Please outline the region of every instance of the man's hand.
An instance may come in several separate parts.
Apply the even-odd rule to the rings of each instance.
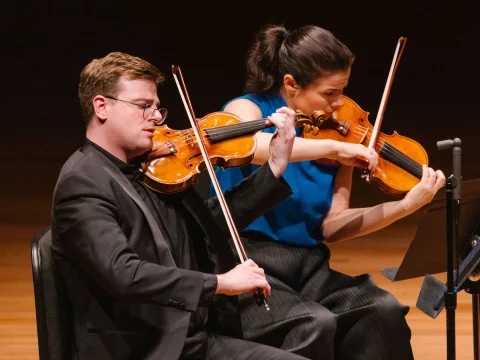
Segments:
[[[419,183],[412,188],[401,201],[406,211],[411,213],[417,210],[426,204],[431,202],[437,192],[445,183],[445,176],[442,171],[439,170],[435,171],[423,164],[422,168],[423,170],[422,177]]]
[[[337,161],[344,165],[350,166],[361,167],[366,168],[367,166],[369,171],[374,171],[378,164],[378,154],[372,149],[370,149],[360,144],[345,143],[341,143],[339,149],[337,156]]]
[[[216,294],[237,295],[249,292],[255,293],[258,287],[262,289],[265,296],[269,296],[271,293],[271,289],[265,277],[264,270],[257,265],[253,260],[249,259],[243,263],[236,266],[235,268],[224,274],[217,275],[218,281]]]
[[[295,112],[287,107],[282,107],[266,119],[267,125],[275,125],[277,128],[270,142],[270,153],[269,164],[274,175],[278,178],[283,174],[289,162],[296,134],[294,126],[295,120],[296,122]]]

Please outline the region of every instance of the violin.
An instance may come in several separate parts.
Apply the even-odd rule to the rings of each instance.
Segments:
[[[428,156],[424,148],[414,140],[399,134],[395,131],[391,136],[380,132],[385,106],[391,87],[391,82],[396,70],[407,39],[401,37],[398,42],[378,113],[374,127],[369,123],[368,116],[369,112],[365,111],[349,97],[343,96],[344,104],[333,113],[331,118],[321,120],[316,127],[306,126],[301,137],[312,139],[331,139],[345,142],[362,144],[374,150],[379,154],[378,164],[373,174],[364,168],[361,176],[369,182],[376,185],[385,192],[394,196],[403,196],[417,184],[422,176],[422,164],[428,165]],[[319,117],[325,113],[321,111],[315,111],[311,117]],[[402,46],[399,52],[400,44]]]
[[[173,75],[192,127],[188,130],[175,131],[165,126],[158,127],[154,133],[154,141],[162,141],[163,151],[169,155],[156,158],[147,164],[147,168],[144,179],[145,184],[155,190],[161,189],[165,192],[176,192],[183,189],[195,180],[201,168],[206,167],[228,227],[239,258],[242,263],[248,259],[247,255],[220,186],[213,167],[214,163],[220,166],[239,166],[250,161],[255,150],[255,138],[245,134],[251,134],[266,127],[266,119],[244,122],[232,114],[219,112],[208,115],[201,119],[196,119],[179,66],[172,66]],[[258,287],[254,295],[257,306],[264,305],[266,312],[270,310],[262,289]],[[307,123],[317,125],[303,114],[299,114],[296,119],[298,124]],[[233,147],[232,142],[225,145],[224,141],[229,139],[234,142],[235,146],[240,146],[240,151]]]
[[[296,126],[304,126],[302,137],[312,139],[326,139],[363,144],[375,150],[379,155],[378,166],[372,174],[364,167],[362,175],[369,183],[375,184],[388,194],[395,196],[403,196],[419,182],[422,175],[422,164],[428,165],[428,155],[419,143],[396,132],[392,135],[386,135],[379,131],[382,121],[386,99],[391,87],[390,83],[398,64],[398,45],[375,124],[371,125],[368,119],[368,113],[362,109],[350,98],[343,96],[345,104],[334,112],[331,118],[327,119],[324,111],[315,111],[309,116],[296,109]],[[182,191],[198,180],[199,175],[204,168],[206,160],[200,150],[198,141],[192,129],[174,130],[165,125],[156,126],[153,141],[164,154],[146,162],[144,184],[157,192],[172,193]],[[224,169],[230,167],[239,167],[250,163],[253,158],[256,147],[255,133],[266,127],[265,119],[255,120],[244,122],[234,114],[223,112],[214,112],[200,119],[196,119],[202,140],[205,144],[211,164]],[[398,44],[405,43],[407,38],[400,38]]]
[[[414,186],[419,182],[422,175],[422,164],[428,165],[428,156],[425,150],[416,140],[400,135],[395,130],[391,136],[380,132],[376,142],[374,142],[374,149],[379,155],[378,164],[374,172],[370,177],[369,181],[387,193],[394,196],[403,196]],[[347,96],[343,96],[344,104],[333,113],[331,118],[324,121],[321,126],[313,129],[305,127],[301,137],[309,139],[331,139],[343,142],[367,145],[372,138],[374,127],[368,120],[369,112],[364,111],[358,104]]]
[[[183,130],[174,130],[165,125],[155,127],[153,140],[157,147],[156,151],[165,154],[147,161],[144,172],[144,184],[155,191],[163,193],[175,193],[183,190],[197,181],[201,171],[205,169],[205,160],[200,150],[199,145],[192,128]],[[209,155],[211,165],[223,168],[239,167],[250,163],[253,158],[256,147],[255,133],[267,127],[265,119],[243,121],[236,115],[226,112],[215,112],[205,116],[197,121]],[[308,117],[303,113],[297,110],[295,126],[307,126],[311,129],[317,128],[324,119],[324,114],[317,113],[317,117]]]

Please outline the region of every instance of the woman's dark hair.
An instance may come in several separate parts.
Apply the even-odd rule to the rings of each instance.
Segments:
[[[317,26],[303,26],[289,33],[283,25],[268,25],[257,33],[247,56],[247,79],[245,87],[245,93],[261,93],[265,94],[278,91],[283,83],[284,74],[290,74],[301,87],[305,87],[313,82],[318,78],[333,72],[346,70],[353,64],[354,56],[350,50],[330,32]]]

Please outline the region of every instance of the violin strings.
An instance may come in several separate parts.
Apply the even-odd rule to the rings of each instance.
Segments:
[[[416,171],[422,171],[421,165],[414,160],[409,157],[380,137],[376,145],[380,146],[378,153],[383,153],[390,157],[393,161],[395,158],[397,165],[405,164],[404,165]]]
[[[388,143],[384,141],[384,146],[382,147],[381,152],[384,156],[386,158],[397,165],[403,168],[403,169],[420,178],[422,173],[422,169],[421,165]]]
[[[258,128],[259,126],[258,122],[246,122],[240,124],[226,125],[226,128],[223,127],[209,128],[203,130],[211,141],[215,141],[217,136],[223,136],[228,135],[232,137],[238,136],[238,135],[245,131],[252,132]],[[195,144],[197,141],[193,137],[190,130],[186,130],[181,132],[176,136],[171,139],[176,141],[175,142],[178,149]],[[365,135],[367,128],[363,128],[361,131],[355,130],[353,135],[361,140]],[[157,149],[163,149],[169,146],[167,144],[163,144]],[[231,127],[235,125],[243,125],[241,126],[237,126],[233,131]],[[263,123],[263,120],[259,120],[259,121]]]
[[[213,140],[213,136],[229,136],[233,137],[237,136],[243,132],[252,132],[259,127],[259,123],[263,123],[265,120],[259,120],[257,121],[253,121],[230,125],[219,127],[208,128],[203,130],[206,133],[207,137]],[[189,146],[197,142],[193,137],[190,129],[180,132],[179,134],[172,138],[172,140],[175,140],[180,148],[184,146]],[[168,146],[167,144],[158,147],[161,149]]]
[[[264,119],[260,120],[257,120],[246,122],[223,126],[219,127],[215,127],[204,129],[204,131],[210,139],[214,141],[214,136],[223,136],[228,135],[232,137],[238,136],[242,132],[247,131],[252,132],[259,127],[259,122],[263,124]],[[179,147],[188,146],[196,143],[196,139],[193,139],[190,129],[182,132],[171,140],[176,140]],[[359,131],[355,129],[354,134],[362,138],[365,134],[368,129],[364,127]],[[178,142],[178,140],[184,140],[184,138],[186,142]],[[162,148],[169,145],[164,145],[159,148]]]
[[[387,159],[399,166],[403,169],[415,176],[420,177],[422,173],[422,169],[421,165],[397,149],[386,141],[383,137],[379,136],[378,140],[375,145],[375,149],[377,153],[381,153]],[[352,133],[354,137],[358,137],[362,138],[366,133],[372,131],[361,125],[353,125]],[[358,130],[359,127],[362,130]]]
[[[206,129],[204,130],[207,131],[207,130],[212,134],[229,134],[229,131],[233,131],[244,130],[248,129],[249,130],[257,128],[261,125],[265,128],[265,120],[261,119],[263,120],[256,120],[244,122],[228,125],[218,127],[214,127]]]
[[[384,157],[388,158],[397,165],[406,168],[405,170],[416,176],[422,173],[422,169],[421,165],[391,145],[380,136],[375,146],[377,152],[384,154]],[[246,122],[244,123],[236,124],[213,128],[204,129],[207,138],[214,142],[216,136],[229,136],[234,137],[246,131],[252,131],[258,127],[258,122]],[[175,140],[177,149],[187,146],[197,143],[193,137],[189,128],[188,130],[182,131],[171,140]],[[353,137],[357,138],[360,140],[371,130],[361,125],[354,125],[352,131]],[[163,144],[157,149],[163,149],[169,146],[167,144]],[[263,120],[258,121],[263,122]]]
[[[400,166],[402,165],[406,167],[410,173],[416,176],[422,173],[422,166],[418,163],[394,147],[390,144],[380,135],[377,142],[376,141],[375,147],[379,147],[378,153],[382,152],[392,159],[392,160],[396,160],[396,164]],[[353,128],[354,128],[353,133],[358,134],[357,126],[363,130],[367,130],[365,131],[370,132],[372,131],[360,125],[354,125]]]
[[[391,157],[392,160],[396,160],[398,165],[403,165],[411,169],[406,171],[410,171],[413,175],[417,175],[422,173],[422,167],[419,163],[412,159],[396,148],[390,144],[380,135],[377,144],[381,147],[379,153],[382,151],[386,154]],[[416,170],[417,174],[413,174]]]
[[[207,128],[203,130],[211,141],[214,141],[220,137],[227,136],[232,137],[236,137],[244,133],[246,134],[257,131],[262,129],[264,126],[260,127],[260,124],[264,124],[265,119],[256,120],[218,127]],[[172,139],[178,143],[177,147],[189,146],[197,142],[195,138],[187,136],[191,133],[188,130],[181,133]],[[167,146],[166,144],[159,147],[160,150]],[[177,140],[183,140],[186,139],[184,142]]]
[[[224,129],[214,128],[210,129],[206,129],[206,132],[212,142],[223,137],[227,136],[231,138],[237,137],[243,135],[247,135],[254,132],[258,131],[264,128],[264,125],[260,126],[260,122],[249,126],[244,126],[232,128]]]
[[[422,169],[421,165],[385,141],[381,144],[379,144],[381,147],[379,151],[376,151],[380,154],[385,158],[410,173],[420,178],[422,173]]]
[[[225,127],[210,128],[204,129],[205,134],[207,139],[210,139],[210,141],[215,141],[222,138],[226,136],[230,138],[234,138],[242,135],[246,135],[262,129],[264,127],[260,127],[260,123],[264,123],[261,119],[259,122],[253,122],[230,125],[228,125]],[[185,144],[180,143],[180,146],[188,146],[196,143],[196,139],[190,137]]]
[[[258,129],[260,123],[264,123],[264,119],[260,120],[257,120],[246,122],[229,125],[219,127],[215,127],[204,129],[208,136],[209,134],[211,140],[214,140],[214,136],[222,136],[229,135],[233,137],[240,133],[244,131],[253,131]],[[363,132],[355,129],[355,135],[363,137],[368,129],[364,127],[362,127]],[[191,142],[185,145],[190,145],[195,142],[192,137],[189,141]],[[179,136],[177,136],[176,140],[182,138]],[[183,136],[187,138],[187,135]],[[183,132],[182,134],[188,132]]]

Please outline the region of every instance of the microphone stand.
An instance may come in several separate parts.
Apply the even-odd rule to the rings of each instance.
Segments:
[[[444,297],[445,301],[447,337],[447,360],[454,360],[456,355],[455,346],[455,311],[457,304],[457,299],[458,285],[454,283],[454,266],[459,223],[460,215],[461,181],[461,141],[458,137],[452,140],[437,141],[437,148],[440,150],[452,149],[453,161],[453,175],[449,176],[446,181],[446,203],[447,259],[447,286]]]

